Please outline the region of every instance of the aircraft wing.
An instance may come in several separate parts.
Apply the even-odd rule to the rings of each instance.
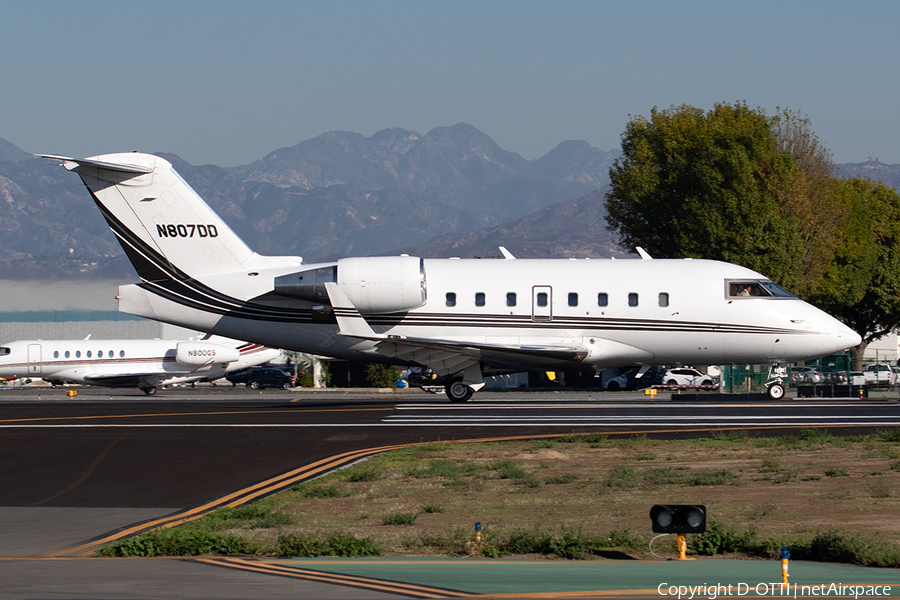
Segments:
[[[159,380],[168,379],[172,377],[188,376],[194,373],[191,371],[168,371],[164,372],[144,373],[124,373],[106,374],[86,375],[83,380],[88,384],[113,387],[140,387],[140,384],[154,380]]]
[[[405,362],[412,362],[427,366],[441,376],[464,372],[464,383],[481,383],[480,364],[485,361],[495,367],[533,365],[537,367],[546,366],[549,361],[565,362],[583,360],[587,354],[587,349],[578,345],[556,344],[522,345],[500,344],[428,338],[417,338],[390,336],[375,333],[336,283],[330,282],[325,284],[342,335],[375,341],[378,352],[387,356],[395,357]]]
[[[425,338],[381,338],[376,345],[379,353],[409,362],[426,365],[442,376],[460,372],[473,365],[477,365],[484,361],[495,368],[501,368],[507,365],[511,368],[526,366],[544,367],[553,362],[565,362],[582,360],[586,355],[587,349],[574,345],[554,345],[524,346],[466,342]]]

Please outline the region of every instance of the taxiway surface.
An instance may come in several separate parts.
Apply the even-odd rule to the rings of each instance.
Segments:
[[[0,585],[14,558],[61,557],[91,554],[93,541],[202,506],[214,507],[225,496],[254,499],[398,444],[497,437],[532,437],[588,431],[627,435],[636,431],[669,437],[692,435],[711,430],[744,428],[764,434],[806,427],[829,427],[838,432],[863,432],[900,424],[900,405],[893,399],[858,401],[786,399],[780,402],[674,402],[666,395],[649,401],[639,394],[539,393],[481,393],[471,403],[452,405],[442,396],[413,392],[383,393],[371,392],[252,390],[223,387],[171,390],[151,399],[137,392],[84,389],[70,402],[61,390],[7,390],[0,392],[0,523],[0,554],[10,558],[0,563]],[[171,561],[153,564],[179,572],[200,569],[215,587],[223,570]],[[226,587],[218,597],[242,597]],[[254,573],[253,577],[276,579],[280,590],[284,580]],[[59,562],[59,577],[69,577]],[[165,597],[153,593],[129,597]],[[208,597],[187,592],[181,597]],[[296,596],[298,582],[289,582]]]

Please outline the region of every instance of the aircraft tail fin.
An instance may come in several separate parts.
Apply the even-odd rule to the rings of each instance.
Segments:
[[[80,176],[143,281],[181,280],[219,274],[260,269],[269,257],[262,257],[254,253],[181,177],[167,160],[157,156],[135,152],[104,155],[81,159],[52,155],[38,155],[45,158],[61,161],[64,167]],[[294,265],[300,262],[299,257],[289,257]]]

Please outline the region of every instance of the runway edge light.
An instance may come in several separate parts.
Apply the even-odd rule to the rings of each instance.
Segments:
[[[651,508],[650,515],[652,523],[652,532],[657,533],[704,533],[706,529],[706,505],[655,505]]]

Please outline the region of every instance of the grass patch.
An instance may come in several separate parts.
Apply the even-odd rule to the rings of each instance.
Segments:
[[[506,460],[491,464],[489,468],[494,471],[497,471],[497,476],[501,479],[516,479],[520,480],[529,478],[529,473],[520,465],[513,461]]]
[[[384,478],[384,473],[375,467],[371,466],[359,466],[359,465],[346,470],[344,476],[350,483],[365,482],[370,482],[377,481]]]
[[[574,558],[627,554],[636,558],[650,558],[648,508],[661,501],[706,505],[711,521],[705,538],[689,536],[689,551],[711,555],[725,553],[776,559],[781,545],[788,545],[794,558],[836,557],[853,563],[899,567],[900,532],[884,528],[885,519],[900,510],[900,437],[889,431],[868,436],[838,437],[819,430],[805,430],[798,434],[773,438],[750,438],[743,431],[723,432],[705,438],[665,441],[601,434],[573,434],[556,439],[552,446],[536,440],[471,444],[429,444],[376,455],[366,461],[250,505],[220,509],[192,523],[123,540],[102,550],[104,556],[181,556],[199,554],[330,556],[356,556],[380,553],[493,557],[511,554],[536,554]],[[654,551],[675,554],[674,541],[667,538],[654,543]],[[475,540],[474,521],[483,523],[481,543]],[[854,531],[841,531],[852,521]]]
[[[566,474],[555,477],[551,477],[545,480],[545,483],[549,485],[563,485],[575,482],[579,479],[578,475],[572,474]]]
[[[386,526],[395,525],[413,526],[418,517],[418,513],[392,513],[394,514],[385,515],[382,519],[382,524]]]
[[[282,556],[306,557],[329,556],[349,557],[362,556],[376,556],[384,553],[383,547],[369,538],[358,538],[351,535],[337,534],[321,540],[295,535],[279,536],[277,543],[277,553]]]
[[[257,549],[254,545],[239,535],[226,535],[215,533],[192,527],[155,530],[131,538],[127,538],[101,548],[95,553],[100,557],[145,557],[168,556],[194,556],[204,554],[235,555],[255,554]]]
[[[298,490],[304,498],[318,498],[322,499],[331,498],[338,498],[344,496],[335,486],[324,485],[322,486],[305,487],[301,486]]]
[[[634,487],[637,482],[637,474],[636,470],[630,467],[622,465],[616,465],[610,470],[608,474],[603,480],[603,485],[608,487],[629,488]]]

